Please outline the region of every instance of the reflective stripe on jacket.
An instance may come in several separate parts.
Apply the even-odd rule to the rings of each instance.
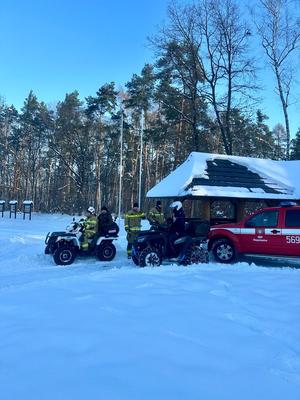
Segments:
[[[84,230],[87,231],[94,232],[95,235],[97,231],[97,217],[94,215],[90,215],[92,216],[88,216],[84,222]]]
[[[125,214],[125,230],[128,231],[128,230],[133,231],[140,231],[141,229],[141,220],[144,219],[145,219],[145,214],[141,211],[139,211],[137,212],[132,209]]]
[[[163,224],[165,220],[164,218],[164,214],[155,207],[151,208],[148,215],[148,219],[151,224],[155,223],[159,224]]]

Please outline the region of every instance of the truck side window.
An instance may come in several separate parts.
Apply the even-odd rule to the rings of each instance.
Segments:
[[[258,214],[257,214],[251,218],[246,222],[245,227],[276,227],[278,223],[278,211],[265,211],[267,212],[262,212]]]
[[[300,227],[300,210],[288,210],[286,211],[285,220],[285,226],[288,227]]]

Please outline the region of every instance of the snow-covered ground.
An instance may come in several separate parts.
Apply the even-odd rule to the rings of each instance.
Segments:
[[[64,229],[70,220],[69,216],[33,214],[33,220],[9,219],[7,214],[0,221],[0,395],[2,400],[151,400],[207,400],[300,399],[300,269],[263,267],[244,263],[227,266],[212,263],[205,265],[182,267],[174,265],[140,269],[127,260],[125,235],[122,229],[117,246],[117,257],[113,262],[104,264],[94,259],[82,259],[67,267],[57,267],[50,256],[44,255],[44,239],[48,231]]]

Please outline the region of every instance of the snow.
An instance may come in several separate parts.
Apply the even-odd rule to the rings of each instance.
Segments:
[[[60,267],[55,265],[51,256],[44,255],[44,240],[48,231],[64,229],[71,220],[70,216],[33,214],[32,220],[22,220],[22,213],[11,219],[7,211],[0,220],[0,378],[1,398],[5,400],[75,400],[79,399],[132,400],[148,399],[229,400],[277,399],[300,400],[300,269],[292,268],[265,267],[244,263],[227,266],[213,263],[187,267],[164,265],[158,268],[137,268],[126,257],[126,242],[123,226],[117,245],[116,260],[106,264],[93,259],[78,259],[72,266]]]
[[[224,187],[218,186],[207,186],[203,185],[199,186],[195,185],[194,187],[189,189],[190,190],[185,191],[185,195],[201,196],[224,197],[230,197],[241,198],[250,199],[248,198],[263,199],[267,198],[269,199],[273,197],[277,199],[281,199],[284,200],[288,198],[294,198],[294,196],[288,196],[285,194],[278,194],[274,195],[269,193],[267,195],[262,189],[256,188],[251,188],[251,193],[247,188],[241,187],[232,187],[228,186]]]
[[[252,193],[247,190],[247,198],[289,199],[300,200],[300,183],[299,179],[300,161],[276,161],[268,159],[264,159],[204,153],[192,152],[184,163],[182,164],[155,186],[147,192],[147,197],[178,197],[190,195],[197,196],[235,197],[237,191],[241,192],[241,197],[243,197],[243,192],[245,188],[236,188],[206,186],[196,187],[197,190],[190,189],[186,190],[186,187],[192,182],[193,178],[208,178],[206,173],[207,161],[212,161],[216,159],[225,159],[244,166],[253,172],[259,174],[269,187],[274,187],[270,180],[284,188],[286,193],[281,195],[266,193],[265,192],[259,193],[256,188]]]

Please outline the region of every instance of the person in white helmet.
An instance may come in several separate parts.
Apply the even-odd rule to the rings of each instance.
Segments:
[[[173,222],[170,228],[169,242],[172,249],[174,249],[174,243],[176,239],[185,234],[185,215],[182,204],[180,201],[175,201],[169,206],[172,208],[173,212]],[[184,262],[186,250],[189,244],[189,240],[186,243],[181,250],[181,251],[177,259],[177,260],[180,264]]]
[[[172,210],[173,215],[172,217],[173,221],[170,228],[170,233],[169,240],[171,247],[172,248],[173,248],[173,244],[175,240],[183,234],[185,230],[185,215],[183,210],[182,203],[179,201],[175,201],[171,203],[170,207]]]
[[[93,238],[96,235],[97,231],[97,220],[96,213],[94,207],[90,206],[87,210],[87,216],[85,221],[84,222],[83,240],[81,246],[82,250],[88,250],[89,246],[89,239]]]

